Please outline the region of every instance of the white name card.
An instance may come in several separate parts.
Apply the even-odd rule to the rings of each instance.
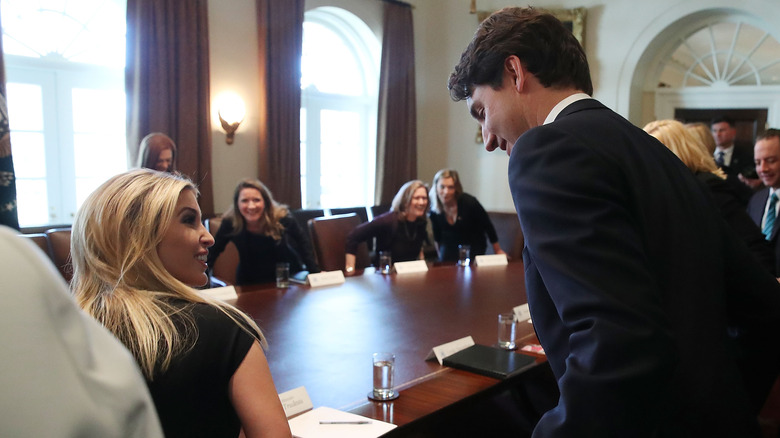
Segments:
[[[201,290],[200,293],[206,296],[219,300],[224,301],[238,298],[237,293],[235,287],[231,285],[232,286],[221,287],[217,288],[205,289]]]
[[[523,321],[528,320],[529,324],[531,322],[530,315],[531,317],[530,310],[528,304],[524,304],[513,308],[513,311],[518,321]]]
[[[508,264],[508,260],[506,254],[492,254],[490,255],[479,255],[475,257],[475,261],[478,266],[500,266]]]
[[[443,363],[443,359],[450,355],[458,352],[475,344],[471,336],[469,336],[444,344],[435,347],[430,351],[425,360],[431,360],[435,357],[441,366]]]
[[[398,262],[394,263],[394,267],[397,274],[403,274],[419,272],[424,272],[428,271],[427,263],[423,260],[413,260],[415,261]]]
[[[307,280],[310,286],[313,287],[327,286],[341,284],[345,283],[345,278],[341,270],[337,270],[335,271],[329,271],[317,273],[313,273],[308,275]]]
[[[313,405],[307,392],[303,386],[287,391],[279,395],[280,400],[287,418],[289,418],[300,413],[312,409]]]

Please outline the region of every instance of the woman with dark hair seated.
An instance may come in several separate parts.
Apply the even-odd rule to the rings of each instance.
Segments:
[[[427,227],[427,215],[429,204],[428,189],[425,183],[419,180],[412,180],[403,185],[393,199],[390,211],[375,218],[370,222],[359,225],[347,236],[346,247],[346,271],[350,274],[355,268],[357,247],[360,243],[376,237],[376,253],[390,250],[393,262],[399,262],[423,259],[422,246],[428,240]]]
[[[266,186],[257,180],[247,179],[240,182],[235,189],[232,206],[224,213],[222,222],[215,236],[215,243],[208,256],[208,263],[210,267],[230,241],[235,244],[239,254],[239,262],[236,275],[236,284],[241,285],[275,282],[275,268],[277,263],[286,262],[290,263],[290,272],[294,274],[302,271],[320,272],[314,258],[310,241],[289,212],[287,206],[277,203]]]

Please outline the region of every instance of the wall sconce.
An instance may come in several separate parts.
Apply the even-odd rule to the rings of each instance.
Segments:
[[[226,143],[230,145],[234,142],[235,133],[240,124],[244,120],[245,114],[245,108],[243,100],[237,95],[233,93],[227,93],[220,96],[217,114],[222,127],[226,133]]]

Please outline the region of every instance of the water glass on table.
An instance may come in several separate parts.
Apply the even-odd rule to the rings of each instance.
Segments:
[[[470,245],[458,245],[458,255],[459,253],[458,266],[464,267],[470,265]]]
[[[276,264],[276,288],[289,288],[289,263],[285,262]]]
[[[394,379],[395,355],[387,352],[380,353],[374,353],[372,357],[373,373],[373,391],[367,395],[372,400],[380,401],[393,400],[399,396],[394,390]]]
[[[518,322],[514,313],[503,313],[498,315],[498,346],[503,349],[510,350],[514,350],[516,347],[516,336],[517,322]]]
[[[378,261],[379,269],[382,274],[390,274],[392,267],[392,256],[390,251],[380,251]]]

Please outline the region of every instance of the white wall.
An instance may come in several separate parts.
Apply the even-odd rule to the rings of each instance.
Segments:
[[[469,14],[469,2],[446,0],[408,0],[414,7],[418,133],[418,177],[429,182],[437,170],[444,167],[455,168],[461,173],[465,190],[476,195],[488,210],[514,211],[506,176],[507,156],[500,151],[487,153],[474,140],[478,126],[470,117],[463,102],[451,102],[446,87],[447,78],[478,26],[476,15]],[[658,44],[655,37],[683,17],[708,9],[739,10],[761,18],[775,26],[780,22],[780,3],[776,0],[657,0],[650,2],[637,2],[629,0],[542,0],[533,2],[536,7],[572,8],[587,7],[585,43],[594,83],[594,97],[639,125],[654,118],[653,107],[642,93],[645,56]],[[257,127],[251,120],[252,112],[257,110],[257,62],[255,58],[257,41],[254,0],[231,0],[221,2],[209,1],[211,50],[212,96],[225,88],[246,94],[247,120],[239,129],[234,146],[225,146],[222,132],[215,123],[214,148],[214,185],[217,211],[222,211],[229,201],[235,181],[240,177],[257,175]],[[377,0],[308,0],[307,7],[334,5],[347,9],[364,19],[376,33],[381,25],[381,2]],[[520,3],[495,0],[477,0],[479,10],[495,10]]]

